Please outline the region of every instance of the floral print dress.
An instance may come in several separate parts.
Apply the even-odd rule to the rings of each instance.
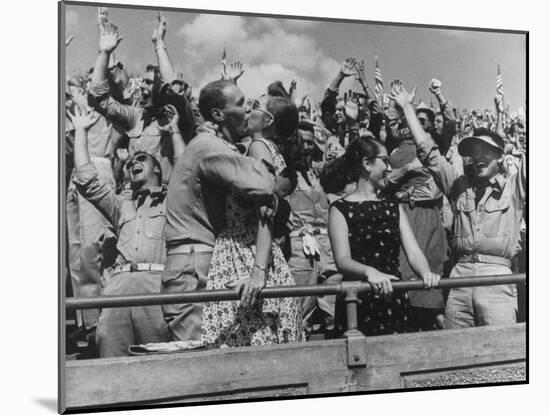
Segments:
[[[353,202],[340,199],[333,204],[344,216],[348,226],[349,234],[349,242],[352,259],[365,265],[371,266],[381,272],[401,278],[399,270],[399,257],[401,242],[399,223],[399,203],[395,201],[384,200]],[[385,299],[381,296],[375,295],[372,291],[360,296],[360,302],[358,306],[358,329],[366,335],[376,335],[397,333],[405,331],[410,314],[409,300],[406,292],[393,292],[391,299]],[[340,335],[346,330],[346,311],[343,299],[338,298],[336,308],[336,325]]]
[[[202,341],[213,347],[236,347],[298,342],[302,340],[301,312],[299,298],[293,297],[260,299],[251,307],[239,307],[239,301],[205,302],[203,310]],[[242,200],[233,192],[226,199],[226,209],[227,225],[217,238],[208,273],[207,290],[227,289],[226,284],[251,276],[254,264],[256,251],[257,221],[255,208],[248,202]],[[295,282],[287,263],[279,246],[272,243],[272,264],[268,268],[266,278],[266,287],[293,286]],[[271,142],[261,139],[271,151],[276,174],[280,174],[286,165],[282,156]]]

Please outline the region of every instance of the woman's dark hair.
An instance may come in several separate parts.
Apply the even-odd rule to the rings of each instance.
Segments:
[[[370,116],[369,127],[368,125],[368,130],[370,130],[377,139],[380,139],[380,130],[382,126],[384,119],[384,114],[380,112],[372,112]]]
[[[425,113],[428,118],[431,124],[433,125],[435,121],[435,113],[431,110],[420,108],[422,109],[417,109],[416,113]]]
[[[160,97],[161,82],[160,71],[158,67],[150,64],[146,68],[146,72],[153,72],[154,77],[153,79],[152,96],[153,108],[158,108],[161,106]]]
[[[279,140],[284,140],[293,134],[297,130],[299,121],[299,116],[297,108],[288,98],[270,96],[266,105],[267,109],[274,117],[275,132]]]
[[[268,95],[274,97],[280,97],[290,99],[290,95],[289,94],[286,90],[281,81],[274,81],[274,82],[269,85],[268,84],[267,93]]]
[[[183,139],[186,144],[191,140],[194,134],[195,126],[193,110],[192,105],[189,101],[186,95],[177,94],[172,88],[170,84],[164,84],[159,93],[158,102],[162,112],[167,104],[175,107],[179,116],[178,126],[182,134]]]
[[[350,143],[345,153],[340,157],[327,163],[321,172],[320,179],[320,183],[326,193],[338,193],[344,189],[346,185],[357,181],[361,175],[362,161],[364,158],[371,159],[379,155],[383,144],[371,138],[362,137],[358,137]]]
[[[300,167],[301,153],[300,142],[296,133],[293,133],[277,144],[277,146],[286,163],[286,167],[280,175],[287,178],[291,181],[293,192],[297,184],[297,173]]]

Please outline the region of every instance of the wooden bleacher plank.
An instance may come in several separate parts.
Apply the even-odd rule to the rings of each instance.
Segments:
[[[424,376],[458,368],[492,365],[505,365],[526,360],[526,340],[525,323],[507,327],[488,327],[373,337],[367,338],[367,367],[348,369],[346,343],[344,339],[318,341],[298,344],[191,352],[166,355],[72,361],[66,362],[66,406],[73,409],[109,405],[190,402],[241,399],[245,397],[264,397],[383,390],[407,387],[405,378],[420,374]]]

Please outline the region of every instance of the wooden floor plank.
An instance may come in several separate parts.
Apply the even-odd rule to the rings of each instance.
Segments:
[[[194,402],[219,399],[228,400],[246,397],[265,397],[381,390],[406,387],[404,376],[492,364],[499,365],[525,360],[526,352],[526,335],[524,323],[508,327],[487,327],[375,337],[367,337],[367,366],[358,368],[348,369],[346,341],[341,339],[286,345],[277,345],[253,348],[213,350],[166,355],[80,361],[67,361],[66,366],[67,392],[67,407],[75,409],[93,406],[145,402],[157,403]]]

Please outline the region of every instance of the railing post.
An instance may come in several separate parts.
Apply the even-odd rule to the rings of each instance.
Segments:
[[[367,351],[366,344],[366,338],[358,329],[357,307],[358,305],[358,294],[361,289],[361,282],[346,282],[342,284],[342,289],[345,293],[345,297],[347,321],[347,329],[344,335],[346,339],[347,347],[347,363],[348,367],[362,367],[366,366],[366,355]]]

